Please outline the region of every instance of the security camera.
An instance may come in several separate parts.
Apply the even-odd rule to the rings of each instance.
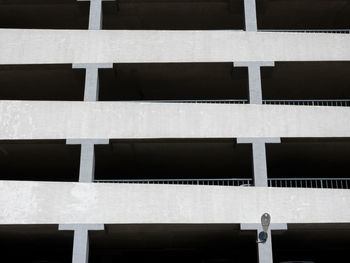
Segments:
[[[271,220],[271,216],[267,213],[264,213],[261,217],[261,223],[263,231],[259,232],[258,236],[258,240],[257,243],[264,243],[266,242],[268,237],[268,233],[267,232],[270,225]]]

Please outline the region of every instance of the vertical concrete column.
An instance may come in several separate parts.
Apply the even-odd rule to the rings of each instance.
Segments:
[[[280,138],[237,138],[237,143],[246,143],[244,144],[250,143],[252,144],[253,164],[254,181],[254,185],[257,186],[267,187],[268,185],[267,167],[266,158],[266,149],[265,144],[268,143],[280,143]]]
[[[85,86],[84,97],[84,101],[98,101],[99,87],[99,83],[98,68],[113,68],[113,63],[87,63],[85,64],[73,64],[73,68],[82,68],[86,69]],[[79,1],[90,1],[89,29],[90,30],[98,30],[102,29],[102,1],[114,1],[112,0],[76,0]]]
[[[116,1],[114,0],[76,0],[79,1],[90,1],[89,21],[89,30],[98,30],[102,29],[102,21],[103,17],[102,12],[102,2],[105,1]]]
[[[257,62],[251,61],[253,62],[234,62],[234,67],[246,67],[248,68],[249,88],[249,103],[252,104],[262,104],[262,99],[263,101],[262,95],[261,74],[261,67],[272,67],[275,65],[274,62]]]
[[[268,237],[265,243],[258,243],[258,241],[257,240],[258,252],[258,262],[261,263],[273,263],[272,239],[271,230],[287,230],[287,224],[281,223],[275,223],[271,224],[267,232],[268,233]],[[257,232],[257,236],[262,231],[263,231],[261,224],[241,224],[241,230],[256,230]]]
[[[101,68],[113,68],[113,63],[87,63],[85,64],[73,64],[73,68],[84,68],[86,71],[85,82],[84,97],[84,101],[98,101],[99,87],[99,82],[98,69]]]
[[[104,230],[104,225],[102,224],[60,224],[59,226],[59,230],[66,231],[74,231],[73,250],[72,259],[72,263],[88,263],[89,259],[89,238],[88,231],[99,231]]]
[[[109,139],[67,139],[65,143],[70,144],[76,145],[77,144],[81,144],[81,152],[80,165],[79,178],[79,182],[93,182],[94,178],[95,170],[95,155],[94,146],[97,144],[109,144]]]
[[[256,0],[244,0],[244,4],[245,20],[245,30],[248,31],[257,31],[257,21],[256,4]]]

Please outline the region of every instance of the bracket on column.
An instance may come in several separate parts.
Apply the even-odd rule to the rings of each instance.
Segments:
[[[84,97],[84,101],[98,101],[99,87],[99,82],[98,69],[101,68],[113,68],[113,63],[83,63],[81,64],[73,64],[72,67],[74,69],[79,69],[83,68],[86,70],[85,79]]]
[[[73,263],[88,263],[89,253],[89,240],[88,231],[100,231],[104,230],[104,225],[102,224],[60,224],[59,226],[59,230],[62,231],[74,231],[73,251],[72,262]]]
[[[252,61],[250,62],[234,62],[233,65],[235,67],[246,67],[248,68],[249,88],[249,103],[252,104],[262,104],[262,95],[261,74],[261,67],[274,67],[275,63],[274,62],[264,61]]]
[[[95,157],[94,146],[100,144],[109,144],[109,139],[67,139],[66,144],[76,145],[79,144],[81,145],[81,154],[80,163],[79,178],[79,182],[93,182],[94,178],[95,168]]]
[[[283,223],[272,223],[269,228],[267,241],[264,243],[258,243],[258,255],[259,263],[273,263],[272,245],[272,241],[271,230],[287,230],[287,224]],[[249,223],[245,224],[241,224],[240,226],[241,230],[256,230],[257,232],[257,238],[259,234],[263,229],[261,224],[253,223],[249,224]]]
[[[267,187],[268,186],[267,182],[268,182],[267,170],[266,159],[266,151],[265,144],[268,143],[279,143],[281,142],[280,138],[266,138],[262,137],[260,138],[237,138],[237,143],[240,144],[252,144],[253,163],[254,185],[257,186]]]

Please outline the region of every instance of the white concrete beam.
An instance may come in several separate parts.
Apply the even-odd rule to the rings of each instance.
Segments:
[[[240,224],[260,222],[261,215],[266,212],[273,215],[273,223],[350,223],[350,190],[257,187],[230,187],[178,185],[151,185],[92,183],[0,181],[0,224],[81,224],[156,223],[219,223]]]
[[[350,34],[298,33],[264,32],[250,32],[226,30],[218,31],[196,31],[116,30],[35,30],[13,29],[0,29],[0,64],[7,64],[83,63],[121,63],[144,62],[195,62],[284,61],[350,61]]]
[[[85,139],[151,138],[233,138],[256,137],[350,137],[350,107],[319,107],[275,105],[202,104],[176,103],[104,102],[70,102],[48,101],[0,101],[0,139],[65,139],[70,138]]]

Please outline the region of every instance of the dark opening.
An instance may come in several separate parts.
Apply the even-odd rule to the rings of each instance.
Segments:
[[[303,262],[318,263],[341,262],[348,262],[348,249],[350,245],[350,228],[348,224],[288,224],[288,230],[280,233],[272,231],[273,235],[272,239],[273,245],[273,254],[274,262]]]
[[[62,100],[66,101],[83,100],[85,80],[85,69],[73,69],[71,64],[57,65],[0,65],[0,100]]]
[[[103,2],[103,29],[125,29],[130,30],[134,29],[143,30],[206,30],[231,29],[244,29],[244,5],[242,0],[196,0],[192,1],[172,0],[147,0],[143,1],[131,0],[119,0],[121,1]]]
[[[269,178],[350,178],[348,171],[348,166],[350,155],[350,141],[341,139],[337,140],[317,139],[284,139],[281,144],[267,144],[266,148],[267,156],[267,166]]]
[[[258,28],[261,29],[350,29],[350,22],[348,18],[350,14],[350,2],[346,0],[267,0],[257,1],[257,8]]]
[[[350,62],[287,62],[279,63],[275,63],[275,67],[265,67],[261,68],[263,97],[266,100],[288,100],[323,99],[350,99]]]
[[[12,28],[35,29],[88,29],[89,15],[90,1],[64,0],[0,0],[0,28]]]
[[[217,100],[240,99],[248,99],[248,73],[246,68],[234,68],[232,63],[136,63],[132,64],[115,64],[113,69],[99,69],[100,85],[100,100],[182,100]]]
[[[58,225],[0,225],[0,236],[1,258],[1,262],[22,263],[72,263],[73,231],[58,231]]]
[[[174,262],[195,263],[257,263],[255,231],[240,231],[238,225],[199,225],[195,224],[183,225],[170,225],[164,224],[162,225],[106,225],[107,231],[103,232],[99,231],[90,231],[90,263],[107,263],[111,262],[134,263],[138,262],[153,263]]]
[[[34,140],[32,141],[0,141],[0,165],[2,169],[0,176],[0,180],[17,180],[40,181],[78,181],[80,160],[80,145],[69,145],[65,144],[65,140]]]
[[[229,178],[252,178],[252,161],[251,146],[244,144],[236,144],[234,139],[220,140],[199,139],[201,140],[189,139],[184,140],[178,139],[171,140],[112,140],[110,145],[95,145],[96,158],[95,175],[95,179],[172,179]]]

